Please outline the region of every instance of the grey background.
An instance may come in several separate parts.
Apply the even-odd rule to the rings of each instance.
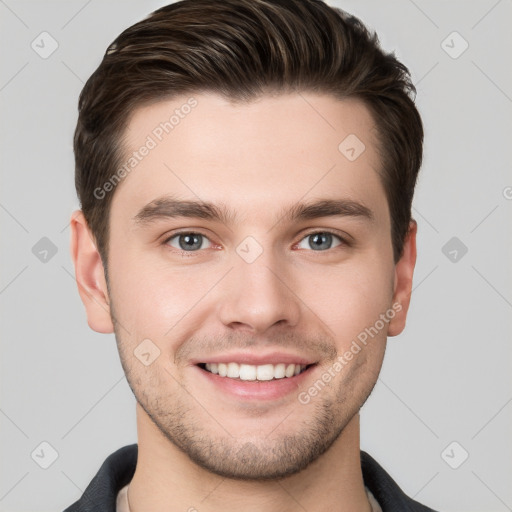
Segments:
[[[414,204],[414,214],[419,224],[417,269],[408,326],[401,336],[390,339],[381,377],[362,412],[362,446],[381,463],[409,495],[437,509],[448,511],[512,511],[512,385],[511,358],[512,246],[510,242],[512,201],[511,144],[512,80],[510,62],[512,6],[510,0],[448,1],[395,0],[391,1],[349,0],[329,3],[347,9],[377,30],[385,50],[393,50],[409,66],[418,89],[417,102],[426,126],[425,160]],[[0,0],[0,30],[2,61],[0,73],[1,165],[0,223],[2,231],[0,275],[1,333],[1,390],[0,415],[1,447],[0,507],[1,511],[60,511],[79,497],[109,453],[136,440],[134,400],[120,365],[113,335],[99,335],[88,328],[77,290],[69,249],[69,216],[78,205],[73,184],[72,134],[75,126],[78,95],[86,79],[98,65],[107,45],[125,28],[167,1],[50,1]],[[44,60],[30,45],[45,30],[58,42],[58,49]],[[59,456],[46,470],[39,466],[51,463],[54,449]],[[469,249],[462,257],[461,242]]]

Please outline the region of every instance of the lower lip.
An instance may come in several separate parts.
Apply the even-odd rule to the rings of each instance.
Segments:
[[[211,383],[227,394],[231,394],[238,398],[246,400],[275,400],[283,397],[299,389],[316,365],[312,365],[298,375],[289,378],[275,379],[267,381],[245,381],[226,377],[222,377],[196,366],[197,370]]]

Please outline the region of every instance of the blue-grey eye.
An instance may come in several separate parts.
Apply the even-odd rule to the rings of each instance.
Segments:
[[[209,247],[210,245],[209,239],[200,233],[180,233],[168,239],[168,244],[175,248],[180,249],[184,251],[195,251]]]
[[[298,247],[302,249],[311,249],[317,251],[321,251],[330,249],[339,245],[342,243],[341,239],[337,236],[331,233],[327,232],[318,232],[307,235],[299,244]],[[307,246],[301,245],[305,243]]]

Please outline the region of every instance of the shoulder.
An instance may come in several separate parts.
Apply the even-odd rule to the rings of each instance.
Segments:
[[[360,451],[361,463],[361,467],[365,486],[369,489],[384,512],[394,512],[398,511],[405,512],[435,512],[434,510],[412,499],[405,494],[391,477],[367,452]]]
[[[128,484],[131,480],[135,471],[138,453],[138,444],[132,444],[121,448],[111,454],[107,457],[79,500],[64,510],[64,512],[111,512],[115,511],[117,496],[120,490]]]

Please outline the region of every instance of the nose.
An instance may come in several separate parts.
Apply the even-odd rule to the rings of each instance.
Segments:
[[[274,326],[287,327],[293,327],[298,324],[300,316],[300,298],[293,292],[294,284],[291,272],[285,270],[283,262],[279,263],[275,257],[269,251],[265,251],[256,261],[249,263],[238,257],[222,288],[222,297],[219,297],[219,313],[220,319],[225,326],[235,330],[249,331],[253,334],[262,334]]]

